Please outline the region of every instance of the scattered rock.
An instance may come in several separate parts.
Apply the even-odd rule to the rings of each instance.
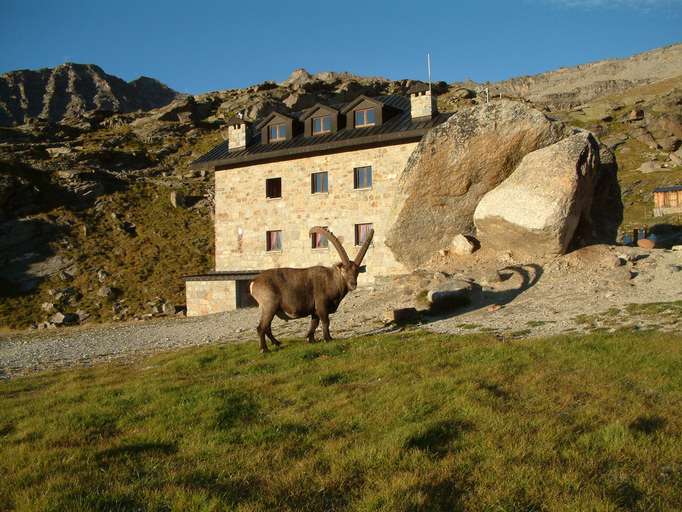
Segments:
[[[663,171],[668,170],[661,166],[661,164],[655,161],[649,161],[643,163],[638,169],[639,172],[646,174],[650,173]]]
[[[61,325],[72,325],[78,323],[78,316],[72,313],[65,313],[57,312],[49,318],[49,322],[54,325],[60,326]]]
[[[168,302],[164,302],[162,306],[162,312],[165,314],[170,315],[174,315],[176,312],[176,306],[173,304]]]
[[[99,271],[98,269],[97,276],[98,280],[100,283],[104,283],[109,276],[109,275],[105,270],[101,269]]]
[[[431,306],[430,310],[436,312],[451,310],[468,304],[471,300],[472,292],[479,287],[473,283],[461,280],[454,280],[428,291],[427,296],[427,300]]]
[[[97,296],[107,299],[109,299],[113,298],[114,294],[114,292],[112,288],[107,286],[103,286],[99,288],[97,292]]]
[[[41,305],[41,309],[46,312],[51,312],[55,310],[55,304],[54,304],[50,302],[46,302]]]
[[[453,239],[450,246],[450,249],[454,254],[462,256],[471,254],[475,251],[475,246],[473,242],[467,237],[462,234],[457,234]]]
[[[629,121],[638,121],[644,119],[644,111],[641,109],[634,109],[628,114],[627,119]]]
[[[58,277],[63,281],[69,281],[73,280],[73,275],[72,275],[68,272],[64,270],[62,270],[58,272]]]
[[[394,322],[398,324],[403,323],[407,323],[417,321],[419,318],[419,314],[415,307],[407,307],[405,308],[399,308],[387,311],[383,317],[390,322]]]

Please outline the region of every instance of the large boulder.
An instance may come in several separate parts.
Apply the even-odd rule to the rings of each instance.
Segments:
[[[474,216],[478,237],[482,246],[498,250],[512,250],[517,254],[544,256],[563,254],[568,250],[580,223],[588,234],[591,230],[592,201],[600,169],[600,145],[590,132],[581,131],[552,145],[526,155],[512,174],[499,186],[485,195],[477,206]]]
[[[526,154],[555,143],[572,132],[568,127],[547,117],[544,113],[522,102],[502,100],[465,108],[452,115],[446,122],[430,131],[422,140],[410,158],[401,176],[393,211],[396,221],[389,231],[386,242],[398,260],[412,268],[422,265],[441,249],[447,249],[455,236],[460,233],[470,234],[474,231],[473,214],[480,199],[507,178]]]

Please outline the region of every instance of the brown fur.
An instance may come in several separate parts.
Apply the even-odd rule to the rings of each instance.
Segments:
[[[342,247],[333,234],[322,228],[312,228],[311,233],[316,231],[324,234],[337,249],[343,261],[330,267],[318,266],[306,268],[277,268],[264,271],[252,282],[250,289],[252,295],[259,304],[260,312],[260,320],[257,328],[261,352],[268,352],[268,347],[265,339],[266,335],[274,345],[279,346],[280,342],[272,334],[271,323],[275,315],[286,320],[310,315],[311,321],[307,336],[308,342],[315,343],[315,331],[321,321],[325,341],[331,340],[329,329],[329,315],[335,312],[345,295],[356,288],[361,261],[372,239],[373,230],[368,236],[354,261],[350,261]]]

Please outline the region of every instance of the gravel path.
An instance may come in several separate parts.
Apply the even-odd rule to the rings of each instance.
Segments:
[[[682,301],[682,253],[658,250],[648,253],[634,249],[599,246],[593,249],[578,251],[540,266],[518,262],[495,262],[487,269],[483,263],[472,260],[465,266],[454,267],[450,261],[447,268],[460,268],[451,277],[471,277],[482,284],[482,291],[471,306],[445,317],[431,319],[424,327],[437,332],[463,334],[475,332],[522,333],[527,336],[555,334],[585,329],[576,319],[579,315],[590,315],[634,303]],[[91,365],[96,363],[185,347],[228,342],[251,342],[257,353],[255,326],[258,318],[258,310],[253,308],[203,317],[157,319],[145,322],[101,325],[20,333],[0,336],[0,379],[44,369]],[[387,310],[414,305],[414,297],[447,277],[437,272],[422,272],[375,283],[372,287],[359,289],[346,297],[331,321],[332,336],[341,338],[387,331],[383,320]],[[275,319],[272,330],[280,338],[304,338],[308,325],[308,318],[286,322]],[[622,323],[636,328],[656,324],[656,318],[644,320],[625,318]],[[505,279],[489,284],[485,276],[496,269],[504,268]],[[613,264],[624,252],[628,262],[622,265]],[[679,322],[665,327],[680,330]]]

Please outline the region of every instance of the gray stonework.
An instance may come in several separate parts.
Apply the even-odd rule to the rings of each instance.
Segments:
[[[186,294],[187,316],[198,316],[229,311],[236,310],[236,282],[229,280],[208,280],[206,281],[186,281]]]
[[[374,276],[403,273],[407,270],[396,261],[391,251],[384,242],[387,231],[394,221],[391,206],[397,190],[397,180],[418,143],[407,143],[254,165],[215,172],[215,225],[216,271],[259,270],[276,267],[304,267],[318,264],[330,265],[340,260],[334,249],[312,249],[308,231],[315,225],[326,226],[341,240],[352,259],[357,250],[354,246],[354,225],[362,223],[373,223],[375,231],[374,241],[364,260],[368,272],[360,275],[359,284],[373,283]],[[354,190],[354,167],[373,166],[372,189]],[[328,193],[311,194],[311,172],[328,171]],[[265,195],[265,179],[282,177],[282,198],[268,200]],[[266,234],[267,230],[282,230],[282,251],[266,252]]]
[[[229,125],[227,129],[228,137],[228,146],[230,150],[241,149],[245,147],[247,142],[248,130],[248,126],[245,122],[240,124],[233,124]]]
[[[411,118],[431,117],[436,111],[436,99],[429,90],[416,93],[412,93],[410,96],[411,108]]]

